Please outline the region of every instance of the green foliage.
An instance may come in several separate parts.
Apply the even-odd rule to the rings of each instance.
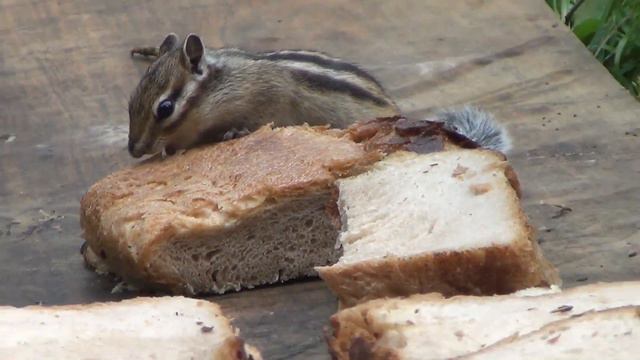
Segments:
[[[632,93],[636,96],[640,96],[640,0],[546,0],[549,5],[573,31],[576,36],[582,41],[598,60],[602,62],[616,79]]]

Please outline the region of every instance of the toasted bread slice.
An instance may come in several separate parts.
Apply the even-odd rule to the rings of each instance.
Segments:
[[[553,322],[536,331],[522,336],[518,336],[469,355],[460,357],[459,359],[474,360],[550,359],[557,360],[571,359],[592,360],[608,359],[625,360],[634,360],[639,358],[640,330],[640,306],[629,306],[586,313],[581,316]]]
[[[445,298],[439,294],[414,295],[406,298],[380,299],[371,301],[340,311],[331,318],[332,332],[328,337],[329,346],[336,359],[373,359],[448,359],[469,354],[518,335],[524,335],[538,330],[548,324],[588,312],[631,305],[640,305],[640,282],[620,282],[587,285],[558,292],[527,291],[508,295],[486,296],[459,296]],[[537,358],[552,358],[541,356]]]
[[[525,288],[560,283],[557,271],[543,257],[520,205],[517,179],[502,155],[491,151],[458,149],[427,154],[398,152],[375,164],[369,172],[339,180],[339,209],[342,221],[342,230],[339,241],[344,253],[336,264],[317,268],[321,277],[339,298],[343,307],[379,297],[402,296],[416,293],[439,292],[446,296],[458,294],[504,294]]]
[[[218,305],[210,302],[179,297],[161,297],[157,298],[140,298],[118,302],[60,306],[0,307],[0,358],[5,359],[159,359],[219,359],[256,360],[261,359],[259,352],[246,344],[239,338],[228,320],[222,313]]]
[[[81,222],[88,245],[86,257],[94,266],[114,272],[136,285],[170,290],[175,293],[190,294],[206,292],[220,293],[315,274],[312,266],[336,262],[340,252],[334,247],[337,230],[330,217],[331,189],[336,178],[350,173],[354,168],[374,161],[377,155],[367,152],[358,144],[309,127],[283,128],[273,129],[266,127],[244,138],[194,150],[159,161],[152,161],[113,174],[93,185],[81,201]],[[95,260],[101,261],[108,266],[99,266]]]
[[[359,173],[389,153],[402,149],[420,152],[430,152],[459,147],[474,147],[473,143],[433,122],[390,118],[361,123],[343,131],[303,126],[273,129],[265,127],[243,138],[196,149],[162,160],[154,160],[114,173],[92,186],[81,201],[81,222],[87,244],[84,248],[85,261],[99,271],[116,273],[136,287],[156,288],[183,294],[220,293],[307,276],[316,276],[314,266],[334,264],[343,250],[335,247],[339,228],[335,197],[335,181],[339,178]]]

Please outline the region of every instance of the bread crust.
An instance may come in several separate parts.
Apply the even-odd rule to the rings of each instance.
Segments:
[[[387,297],[406,296],[417,293],[437,292],[447,296],[464,294],[471,295],[483,295],[506,294],[528,287],[547,286],[560,283],[560,279],[555,268],[541,256],[539,248],[532,242],[525,239],[510,246],[497,246],[456,252],[430,253],[405,258],[389,257],[385,259],[366,261],[352,264],[323,267],[318,268],[319,275],[339,298],[341,308],[349,307],[368,300]]]
[[[227,339],[214,356],[214,360],[262,360],[262,357],[258,350],[254,347],[246,344],[243,339],[237,336],[235,336]]]

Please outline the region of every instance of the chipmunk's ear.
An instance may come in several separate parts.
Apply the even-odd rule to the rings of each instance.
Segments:
[[[204,54],[204,45],[200,37],[194,34],[189,34],[185,40],[183,46],[183,52],[185,63],[190,70],[194,73],[200,74],[202,71],[200,67],[200,63]]]
[[[169,33],[165,38],[159,47],[159,55],[157,56],[161,56],[168,52],[177,48],[178,48],[179,44],[179,39],[176,33]]]

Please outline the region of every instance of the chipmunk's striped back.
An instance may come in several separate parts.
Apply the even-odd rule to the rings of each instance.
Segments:
[[[334,91],[366,101],[367,100],[381,106],[393,106],[393,101],[386,95],[382,86],[371,74],[352,63],[333,57],[321,52],[306,50],[285,50],[261,53],[251,53],[238,49],[220,49],[209,51],[210,59],[227,59],[235,57],[251,61],[268,62],[288,70],[299,86],[307,86],[320,91]]]

